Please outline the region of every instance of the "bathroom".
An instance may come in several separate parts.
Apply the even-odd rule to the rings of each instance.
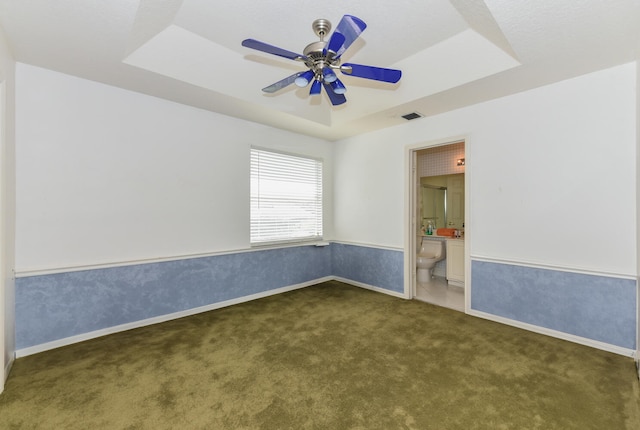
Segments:
[[[416,260],[416,278],[415,299],[464,312],[465,276],[464,260],[465,252],[464,228],[465,214],[465,142],[451,144],[424,149],[417,151],[417,188],[416,205],[418,224],[416,247],[418,254]]]

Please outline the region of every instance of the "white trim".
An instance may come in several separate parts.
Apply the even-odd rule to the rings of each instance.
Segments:
[[[631,357],[635,357],[635,350],[614,345],[562,332],[523,322],[518,321],[471,309],[466,313],[470,315],[533,332],[587,346],[625,356]]]
[[[72,266],[66,266],[42,268],[20,268],[16,269],[15,274],[16,278],[82,271],[111,268],[123,267],[137,265],[158,263],[228,255],[279,249],[309,246],[327,246],[327,241],[305,241],[285,244],[238,249],[233,250],[214,252],[186,254],[162,257],[155,257],[143,259],[109,262]]]
[[[332,280],[339,281],[351,285],[376,292],[381,293],[403,299],[408,299],[403,292],[398,292],[378,287],[356,281],[351,280],[346,278],[332,276]]]
[[[464,260],[465,276],[464,289],[465,313],[468,313],[471,309],[472,286],[471,265],[471,252],[473,240],[473,227],[471,215],[473,214],[473,206],[471,196],[471,187],[473,176],[473,156],[470,150],[472,140],[468,136],[464,139],[465,159],[465,181],[464,186],[465,190],[464,235],[465,244],[464,249]]]
[[[225,251],[201,253],[188,254],[132,260],[107,262],[91,264],[71,266],[48,267],[38,268],[16,268],[14,277],[19,278],[35,276],[102,269],[124,267],[137,265],[158,263],[228,255],[279,249],[309,246],[320,247],[328,246],[333,243],[395,251],[404,251],[404,248],[378,245],[366,243],[361,243],[341,241],[332,241],[321,240],[317,241],[307,241],[284,244],[246,248]]]
[[[15,359],[15,355],[13,356],[5,366],[4,369],[4,377],[5,381],[7,380],[11,369],[14,363]],[[1,389],[0,392],[2,392]]]
[[[150,318],[94,331],[73,336],[17,350],[15,356],[18,358],[65,346],[99,337],[168,321],[238,304],[303,288],[334,279],[333,277],[323,277],[315,280],[250,295],[182,311]]]
[[[416,296],[416,265],[417,233],[418,231],[416,214],[417,210],[417,193],[416,189],[417,185],[417,149],[413,149],[407,148],[405,152],[405,158],[404,211],[404,294],[404,298],[411,299]]]
[[[593,270],[582,268],[569,267],[537,262],[491,257],[474,254],[471,256],[471,260],[476,261],[486,262],[535,268],[574,273],[610,277],[633,280],[637,279],[636,275],[628,274]]]
[[[361,242],[356,242],[340,241],[332,240],[331,243],[341,244],[346,245],[356,246],[372,248],[384,250],[398,251],[403,252],[405,248],[401,247],[397,247],[387,246]]]

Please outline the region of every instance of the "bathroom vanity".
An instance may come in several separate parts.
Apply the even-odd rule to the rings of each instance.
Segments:
[[[464,287],[465,279],[465,268],[464,262],[465,256],[464,239],[446,239],[446,275],[448,283],[453,286]]]

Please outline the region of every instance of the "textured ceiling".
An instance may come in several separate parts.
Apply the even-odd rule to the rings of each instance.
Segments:
[[[101,82],[225,114],[331,140],[406,123],[401,115],[414,111],[430,115],[531,88],[637,59],[640,45],[640,1],[636,0],[535,0],[401,0],[394,2],[366,0],[312,2],[304,0],[280,0],[276,2],[257,2],[253,0],[64,0],[0,0],[0,21],[17,61]],[[316,18],[327,18],[335,27],[344,14],[356,15],[369,26],[343,56],[343,61],[403,70],[403,77],[397,85],[340,75],[347,88],[347,104],[333,107],[326,96],[309,97],[307,88],[291,86],[270,95],[260,89],[305,68],[304,64],[242,47],[242,39],[253,38],[301,54],[306,45],[317,40],[310,25]]]

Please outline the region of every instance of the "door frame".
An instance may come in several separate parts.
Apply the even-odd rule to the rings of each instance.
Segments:
[[[471,192],[470,188],[471,174],[469,151],[469,136],[456,136],[447,138],[412,144],[405,145],[405,214],[404,233],[405,237],[404,258],[404,298],[409,299],[415,298],[416,292],[416,246],[418,226],[417,221],[417,190],[419,178],[417,171],[417,152],[421,150],[463,142],[465,146],[465,216],[465,285],[464,289],[465,301],[465,313],[469,313],[471,305],[471,268],[470,253],[473,233],[471,229],[466,230],[471,226],[470,222],[472,209],[471,204]]]

